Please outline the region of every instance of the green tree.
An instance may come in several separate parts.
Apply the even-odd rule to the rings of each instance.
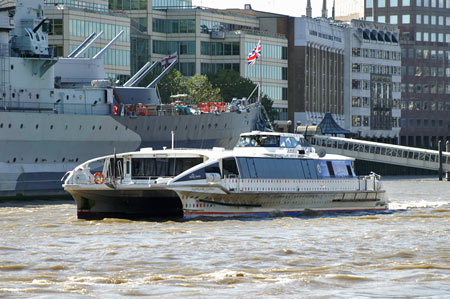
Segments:
[[[227,102],[231,102],[232,98],[239,98],[248,97],[255,88],[256,84],[249,79],[241,77],[239,72],[232,70],[221,70],[214,74],[211,73],[207,75],[209,80],[214,88],[220,88],[221,94],[222,99]]]
[[[188,94],[188,81],[184,75],[181,72],[174,68],[167,73],[160,81],[157,86],[161,97],[161,101],[164,103],[169,103],[173,101],[170,96],[178,94]]]
[[[221,100],[220,93],[220,88],[214,88],[206,75],[200,75],[196,74],[190,78],[187,82],[187,93],[194,104],[198,104],[200,102],[212,102]]]
[[[273,101],[265,94],[264,94],[261,99],[261,102],[267,114],[267,116],[272,124],[273,124],[275,119],[278,115],[278,110],[277,112],[274,108],[273,110]]]

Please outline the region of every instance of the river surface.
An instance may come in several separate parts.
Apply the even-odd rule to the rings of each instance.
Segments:
[[[289,217],[255,219],[196,220],[182,221],[133,221],[113,219],[98,221],[77,220],[76,207],[72,200],[7,202],[0,203],[0,298],[136,298],[143,297],[174,298],[178,297],[253,298],[450,298],[450,182],[440,182],[433,178],[400,179],[384,178],[384,186],[391,201],[390,213],[317,216],[293,218]]]

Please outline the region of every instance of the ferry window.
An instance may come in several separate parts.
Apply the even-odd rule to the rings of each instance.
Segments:
[[[295,138],[291,137],[281,137],[280,140],[280,147],[289,148],[295,148],[297,145],[297,140]]]
[[[306,160],[309,162],[307,162],[311,177],[311,179],[317,179],[318,177],[317,173],[317,169],[315,161],[311,160]]]
[[[205,173],[219,173],[220,175],[221,171],[220,173],[220,168],[218,163],[216,163],[211,165],[210,165],[206,167],[205,168]]]
[[[348,161],[347,160],[346,165],[348,176],[354,176],[354,174],[352,168],[351,163],[352,162]]]
[[[130,161],[127,161],[126,164],[126,173],[129,174],[130,174]]]
[[[321,160],[317,165],[318,171],[320,176],[323,177],[330,177],[330,173],[328,168],[327,161]]]
[[[235,158],[226,158],[222,160],[223,170],[223,177],[234,177],[239,175],[239,174]]]
[[[245,160],[245,158],[237,158],[237,159],[239,166],[240,174],[241,178],[249,178],[249,172],[247,164]]]
[[[308,161],[306,160],[302,160],[303,172],[304,170],[305,177],[306,179],[310,179],[312,175],[309,168],[308,163]]]
[[[254,160],[253,158],[250,158],[246,159],[246,160],[249,172],[250,178],[258,178],[258,177],[255,166]]]
[[[335,175],[332,163],[331,161],[328,161],[326,162],[329,173],[331,177],[334,177]]]
[[[272,136],[268,135],[270,136],[261,136],[260,139],[260,145],[263,147],[278,147],[280,143],[280,140],[279,136]]]
[[[241,137],[239,140],[237,147],[255,147],[256,145],[256,140],[250,137],[246,136],[245,137]]]
[[[337,177],[348,176],[348,172],[347,167],[345,161],[332,161],[333,168],[334,172]]]
[[[150,177],[156,178],[163,176],[175,176],[185,171],[190,168],[203,162],[203,158],[140,158],[132,159],[131,168],[132,178],[137,179],[142,178],[146,179]]]

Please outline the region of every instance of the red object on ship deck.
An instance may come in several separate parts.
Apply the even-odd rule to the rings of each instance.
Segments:
[[[226,110],[226,103],[224,102],[201,102],[199,105],[200,110],[203,112],[215,112],[213,111],[225,112]]]

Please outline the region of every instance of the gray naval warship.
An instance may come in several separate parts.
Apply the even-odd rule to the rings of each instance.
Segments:
[[[116,86],[107,78],[101,57],[121,34],[117,36],[92,58],[83,58],[83,54],[98,36],[94,33],[67,57],[55,58],[49,49],[47,37],[41,28],[45,21],[42,0],[17,0],[0,6],[0,198],[21,196],[56,195],[63,193],[61,178],[65,173],[84,161],[116,152],[133,151],[143,147],[162,148],[171,146],[172,141],[177,148],[188,147],[205,148],[220,147],[231,148],[238,140],[240,133],[257,129],[262,120],[260,103],[245,105],[233,105],[224,111],[207,113],[191,113],[185,109],[179,110],[173,106],[161,104],[156,88],[158,82],[176,61],[147,87],[137,87],[138,83],[156,64],[148,63],[122,86]]]

